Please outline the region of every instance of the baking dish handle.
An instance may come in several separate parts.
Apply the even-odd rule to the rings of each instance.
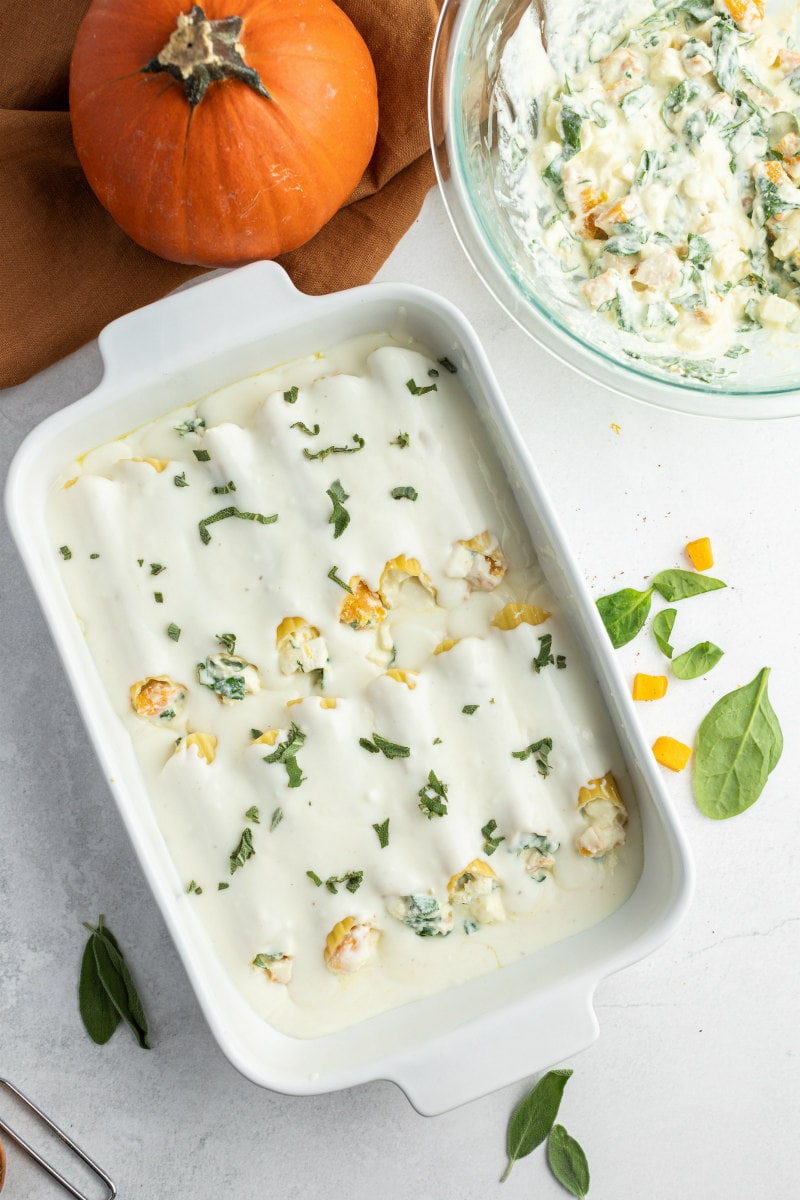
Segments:
[[[599,1026],[592,1002],[594,988],[584,988],[521,1003],[503,1012],[501,1028],[495,1019],[486,1018],[468,1022],[451,1032],[435,1050],[407,1056],[392,1077],[417,1111],[426,1116],[437,1115],[515,1082],[536,1071],[557,1065],[590,1045],[598,1036]]]
[[[324,298],[305,295],[296,289],[285,270],[274,262],[260,261],[238,269],[198,277],[156,303],[159,311],[158,334],[161,340],[154,354],[163,374],[197,360],[199,348],[206,359],[227,348],[232,326],[242,335],[242,341],[268,335],[273,324],[282,328],[294,312],[307,311]],[[104,365],[104,383],[112,379],[129,385],[141,376],[151,381],[153,357],[141,352],[144,345],[153,346],[154,328],[152,304],[130,312],[107,325],[99,334],[98,343]]]

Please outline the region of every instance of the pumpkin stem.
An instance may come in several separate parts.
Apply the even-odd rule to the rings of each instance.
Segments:
[[[243,20],[238,15],[209,21],[199,5],[194,5],[188,14],[179,13],[175,29],[161,52],[142,68],[143,73],[168,73],[184,86],[186,97],[192,111],[199,104],[211,82],[232,78],[239,80],[267,99],[271,99],[269,92],[265,89],[257,72],[246,64],[243,57],[244,49],[239,40]]]

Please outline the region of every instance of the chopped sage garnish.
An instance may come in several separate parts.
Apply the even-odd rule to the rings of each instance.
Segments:
[[[190,486],[186,478],[185,470],[179,475],[174,475],[174,482],[175,486],[180,487],[186,487]]]
[[[159,604],[163,604],[163,593],[158,591],[153,593],[155,602]]]
[[[484,838],[483,851],[489,856],[493,854],[502,841],[506,840],[505,836],[495,836],[495,831],[497,828],[497,821],[491,818],[481,829],[481,833]]]
[[[435,383],[420,387],[412,378],[406,381],[406,386],[411,394],[419,396],[434,391],[438,390],[437,384]]]
[[[540,647],[538,655],[532,660],[532,664],[533,669],[537,674],[548,665],[555,664],[557,669],[562,669],[566,667],[566,657],[563,655],[554,656],[551,652],[552,642],[552,634],[546,634],[539,636]]]
[[[232,874],[238,869],[242,867],[255,853],[252,840],[252,830],[247,826],[242,832],[238,845],[230,855],[230,873]]]
[[[236,635],[230,632],[219,633],[214,635],[217,642],[223,646],[229,655],[234,655],[236,643]]]
[[[72,558],[72,552],[68,545],[62,545],[59,549],[62,559],[66,561]]]
[[[212,487],[212,494],[226,494],[236,491],[235,483],[230,479],[226,485],[220,485]]]
[[[549,737],[538,740],[520,751],[513,751],[511,756],[523,762],[532,756],[540,775],[547,777],[552,769],[551,765],[548,760],[553,747],[553,740]]]
[[[303,449],[303,456],[310,461],[320,461],[335,453],[351,454],[356,453],[365,447],[365,440],[357,434],[354,434],[351,439],[355,443],[353,447],[331,445],[315,453],[310,452],[305,446]]]
[[[374,732],[371,740],[364,738],[359,738],[359,744],[365,749],[372,753],[382,752],[385,757],[389,759],[410,757],[410,747],[391,742]]]
[[[260,824],[260,819],[259,810],[257,806],[251,806],[245,813],[245,818],[256,824]]]
[[[197,433],[206,428],[206,423],[204,418],[198,416],[187,419],[173,428],[180,436],[184,436],[190,433]]]
[[[353,589],[343,580],[337,575],[337,565],[333,565],[326,576],[347,592],[353,595]]]
[[[430,770],[426,784],[418,792],[420,809],[429,820],[436,816],[441,817],[447,815],[447,797],[448,785],[439,780],[434,771]]]
[[[358,889],[362,883],[364,874],[363,870],[349,872],[342,876],[337,877],[331,876],[325,880],[325,888],[334,895],[338,894],[337,885],[344,885],[347,891],[354,894]]]
[[[332,505],[332,511],[327,522],[334,525],[334,539],[340,537],[350,523],[350,515],[344,506],[344,502],[350,498],[344,490],[340,482],[337,478],[326,491]]]
[[[202,894],[203,890],[202,886],[198,885],[196,881],[193,878],[187,885],[186,890],[187,894],[194,894],[198,895]]]
[[[170,639],[176,642],[179,641],[181,634],[181,629],[176,623],[170,623],[167,628],[167,634]]]
[[[389,823],[390,819],[388,816],[382,823],[373,823],[372,827],[378,837],[380,848],[386,848],[389,843]]]
[[[235,518],[252,521],[262,524],[271,524],[277,521],[279,515],[275,514],[268,516],[258,513],[244,512],[232,506],[223,509],[198,522],[200,537],[202,542],[207,545],[211,540],[211,536],[208,532],[207,526],[221,520],[229,518]]]
[[[288,390],[284,391],[283,396],[284,401],[293,405],[298,399],[299,389],[297,385],[293,385]]]
[[[414,487],[409,485],[395,487],[391,489],[391,497],[396,500],[405,498],[415,502],[418,497],[418,493]]]
[[[166,570],[165,566],[159,563],[150,563],[150,575],[154,576],[159,574]]]
[[[446,357],[442,357],[436,361],[449,372],[453,374],[457,372],[457,367],[452,363],[450,359]]]
[[[344,885],[349,892],[354,893],[358,890],[363,880],[363,871],[351,871],[340,877],[330,876],[324,880],[313,870],[307,870],[305,875],[318,887],[325,886],[327,890],[333,894],[338,894],[338,885]]]
[[[193,453],[197,461],[204,462],[210,461],[211,457],[209,452],[204,449],[194,449]]]
[[[410,435],[406,432],[401,432],[388,444],[397,446],[400,448],[408,448],[410,441]]]
[[[290,428],[294,429],[296,428],[308,436],[315,436],[319,434],[320,428],[319,424],[315,423],[312,429],[302,421],[298,421],[291,424]]]
[[[280,763],[284,765],[288,778],[288,785],[291,789],[301,785],[305,778],[296,758],[298,752],[305,740],[305,733],[293,722],[285,740],[278,743],[275,749],[271,754],[264,757],[264,762],[269,764]]]
[[[472,715],[478,710],[479,706],[478,704],[467,704],[462,707],[462,713],[468,715]]]
[[[282,808],[277,807],[272,814],[269,828],[270,832],[274,831],[283,819],[284,814]]]

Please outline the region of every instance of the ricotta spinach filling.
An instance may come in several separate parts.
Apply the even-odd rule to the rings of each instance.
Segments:
[[[800,317],[800,53],[791,34],[764,15],[764,0],[688,0],[678,4],[658,0],[650,9],[640,4],[628,24],[590,36],[584,68],[553,80],[544,92],[532,93],[523,119],[504,118],[500,147],[504,183],[510,194],[534,208],[542,242],[588,307],[623,330],[655,343],[669,342],[682,354],[734,358],[749,353],[749,336],[759,329],[795,331]],[[701,376],[710,369],[699,363],[695,369]]]

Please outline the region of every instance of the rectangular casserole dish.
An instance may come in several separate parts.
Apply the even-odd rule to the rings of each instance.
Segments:
[[[557,1062],[587,1046],[599,1032],[591,998],[600,979],[646,955],[669,936],[689,903],[691,862],[652,755],[639,730],[628,691],[595,608],[473,331],[450,302],[413,286],[383,283],[316,299],[299,294],[276,264],[260,263],[203,282],[112,323],[99,337],[105,372],[100,385],[86,398],[53,415],[29,435],[11,464],[6,497],[10,526],[46,617],[116,803],[214,1035],[231,1062],[252,1081],[281,1092],[310,1095],[384,1077],[397,1083],[421,1113],[436,1114]],[[581,643],[615,727],[642,821],[644,869],[633,896],[603,923],[481,978],[382,1014],[335,1033],[307,1040],[292,1038],[271,1028],[251,1009],[212,955],[153,815],[128,735],[110,706],[59,575],[45,521],[48,494],[64,465],[90,448],[232,382],[357,335],[399,329],[458,362],[462,380],[506,474],[561,612]]]

